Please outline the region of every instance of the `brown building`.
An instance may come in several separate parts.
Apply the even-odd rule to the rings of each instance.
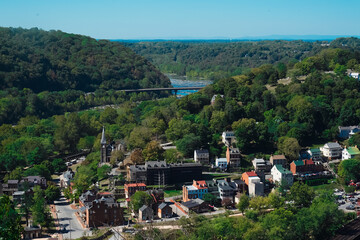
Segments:
[[[301,160],[293,161],[290,165],[290,170],[294,175],[298,173],[304,173],[308,172],[310,173],[322,171],[323,169],[322,165],[318,164],[315,164],[311,159],[309,160]]]
[[[95,199],[85,210],[85,223],[87,227],[93,227],[95,228],[101,226],[108,226],[123,225],[124,221],[123,214],[123,209],[120,205],[120,203],[117,203],[114,198],[108,198],[102,197],[99,199]]]
[[[193,199],[189,201],[181,203],[181,206],[184,211],[189,214],[190,211],[192,211],[196,213],[200,213],[209,211],[210,209],[209,205],[202,200],[197,198],[198,199]]]
[[[172,209],[167,203],[161,203],[158,207],[158,217],[161,218],[168,218],[172,217],[173,214]]]
[[[283,165],[281,166],[286,167],[287,163],[287,161],[284,155],[271,155],[270,159],[270,163],[273,165]]]
[[[124,184],[125,196],[126,198],[130,198],[136,191],[146,191],[146,184],[144,183],[131,183],[129,184]]]
[[[142,182],[148,185],[159,185],[174,184],[184,182],[189,182],[195,179],[197,180],[202,178],[202,165],[198,163],[182,163],[168,164],[164,161],[149,161],[142,165],[132,165],[127,167],[127,176],[129,181],[133,183],[138,183]]]
[[[229,148],[229,147],[227,148],[226,157],[228,165],[228,167],[240,167],[241,156],[240,151],[238,148]]]

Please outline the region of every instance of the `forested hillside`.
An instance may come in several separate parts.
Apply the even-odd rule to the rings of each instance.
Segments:
[[[149,60],[163,72],[170,73],[174,73],[178,75],[185,75],[189,77],[202,77],[217,80],[222,78],[241,74],[246,72],[249,68],[258,67],[264,64],[275,64],[279,63],[288,64],[293,64],[306,58],[314,55],[323,49],[328,48],[338,47],[346,49],[358,49],[360,45],[359,39],[355,38],[342,38],[332,41],[328,47],[326,42],[282,41],[284,40],[270,41],[254,41],[248,42],[244,41],[236,42],[187,41],[169,42],[165,41],[161,42],[124,42],[123,44],[129,47]]]
[[[137,55],[131,50],[118,43],[104,40],[96,40],[92,38],[84,36],[65,33],[60,31],[43,31],[36,28],[27,30],[19,28],[0,28],[0,90],[14,87],[19,89],[28,88],[35,92],[48,91],[59,91],[71,89],[86,91],[93,91],[99,88],[104,89],[121,89],[145,87],[166,87],[170,85],[169,79],[163,75],[147,60],[142,57]]]

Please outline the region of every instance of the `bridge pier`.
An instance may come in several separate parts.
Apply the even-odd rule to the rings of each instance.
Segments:
[[[177,91],[179,90],[174,90],[175,97],[177,98]]]

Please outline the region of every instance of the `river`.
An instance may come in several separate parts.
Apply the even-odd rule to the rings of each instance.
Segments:
[[[171,85],[174,87],[204,87],[210,84],[212,84],[213,81],[212,80],[208,80],[196,79],[187,80],[186,77],[181,77],[176,75],[172,75],[168,74],[167,76],[168,76],[171,82]],[[181,97],[199,91],[197,90],[182,90],[177,92],[177,95]]]

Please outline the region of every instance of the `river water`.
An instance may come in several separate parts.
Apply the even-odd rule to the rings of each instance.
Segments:
[[[175,75],[167,75],[169,78],[173,87],[204,87],[210,84],[212,84],[213,81],[212,80],[194,79],[189,80],[184,77],[177,76]],[[182,91],[178,91],[177,94],[179,96],[183,96],[199,91],[197,90],[180,90]]]

